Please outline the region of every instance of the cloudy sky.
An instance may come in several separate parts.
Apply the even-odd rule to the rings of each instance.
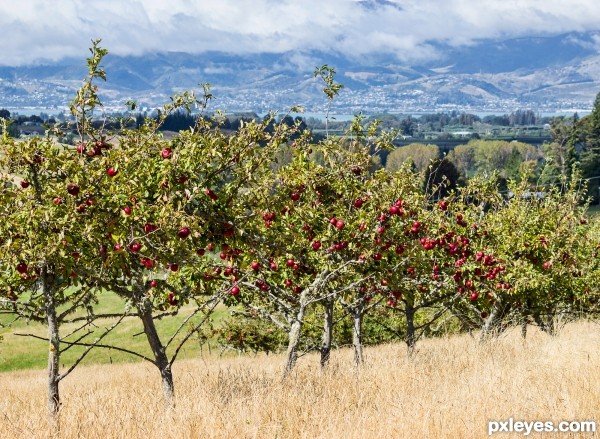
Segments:
[[[492,37],[513,37],[535,34],[554,34],[572,31],[600,30],[600,2],[594,0],[272,0],[0,0],[0,28],[4,37],[0,52],[0,65],[21,65],[44,60],[87,56],[91,39],[102,38],[104,47],[116,55],[141,54],[151,51],[174,51],[197,52],[215,50],[239,53],[278,52],[303,49],[317,49],[337,52],[358,57],[374,53],[394,54],[399,60],[417,60],[437,56],[429,41],[439,41],[453,45],[470,44],[474,39]]]

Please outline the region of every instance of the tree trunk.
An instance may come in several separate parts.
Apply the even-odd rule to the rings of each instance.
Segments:
[[[57,316],[56,305],[53,286],[53,280],[48,273],[47,268],[44,268],[42,274],[42,292],[45,302],[48,331],[49,344],[48,363],[48,413],[50,417],[54,417],[58,414],[60,407],[59,380],[60,354],[60,341],[59,324]]]
[[[333,299],[329,299],[324,302],[324,309],[323,332],[321,348],[320,352],[321,354],[320,361],[321,367],[325,367],[329,360],[331,351],[333,331],[333,321],[334,303]]]
[[[553,320],[554,315],[551,311],[545,321],[539,312],[533,313],[534,320],[541,330],[546,333],[552,336],[555,335],[554,318]]]
[[[139,316],[143,323],[144,328],[144,332],[151,348],[155,359],[155,366],[159,369],[161,376],[165,405],[167,409],[172,408],[174,404],[174,385],[172,372],[170,363],[166,354],[166,350],[161,341],[155,325],[151,304],[143,297],[137,305]]]
[[[364,305],[360,304],[352,309],[353,329],[353,337],[354,359],[355,364],[357,367],[362,365],[364,362],[363,352],[362,335],[362,326],[363,310],[363,306]]]
[[[522,309],[521,316],[522,321],[521,322],[521,335],[523,339],[526,339],[528,328],[528,313],[527,308],[524,307],[524,309]]]
[[[408,355],[410,358],[414,353],[416,342],[416,334],[415,330],[414,321],[415,309],[411,302],[405,302],[406,331],[406,336],[405,341],[407,345]]]
[[[291,372],[295,365],[297,360],[298,354],[297,350],[300,339],[301,332],[304,320],[305,306],[301,305],[297,313],[288,333],[288,341],[287,358],[284,373],[284,378]]]
[[[502,321],[506,315],[508,311],[508,305],[504,304],[500,297],[498,297],[489,315],[485,321],[483,326],[480,340],[483,341],[493,335],[498,336],[502,331]]]

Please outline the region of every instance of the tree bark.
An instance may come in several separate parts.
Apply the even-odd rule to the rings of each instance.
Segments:
[[[155,358],[155,364],[159,371],[161,376],[165,406],[168,409],[173,407],[174,403],[174,385],[172,371],[168,358],[166,354],[166,350],[161,341],[155,325],[151,304],[145,298],[141,298],[137,305],[139,316],[143,323],[144,331]]]
[[[406,336],[405,341],[407,345],[408,355],[410,358],[414,353],[416,342],[416,333],[414,323],[414,317],[416,310],[412,304],[408,300],[405,304],[406,331]]]
[[[60,357],[60,340],[59,325],[56,308],[56,303],[54,295],[53,280],[45,266],[42,273],[42,293],[45,303],[49,344],[48,363],[48,413],[51,418],[55,417],[58,413],[60,408],[59,379]]]
[[[362,335],[363,306],[364,305],[360,304],[352,309],[353,329],[353,337],[354,359],[355,364],[357,367],[362,365],[364,362],[363,352]]]
[[[321,367],[325,367],[330,359],[331,348],[332,344],[333,330],[333,319],[334,303],[333,299],[329,299],[324,302],[324,309],[323,332],[321,348],[320,352],[321,354],[320,361]]]
[[[301,305],[291,325],[288,335],[288,344],[286,364],[284,372],[284,379],[292,370],[296,363],[298,355],[297,351],[300,339],[301,332],[304,320],[305,306]]]
[[[508,311],[508,305],[504,303],[502,299],[498,297],[489,315],[485,321],[482,329],[481,336],[480,340],[483,341],[493,335],[498,336],[502,331],[502,321],[506,315]]]
[[[554,313],[550,311],[545,320],[538,311],[538,312],[533,313],[534,320],[541,330],[546,333],[552,336],[555,335],[554,318]]]

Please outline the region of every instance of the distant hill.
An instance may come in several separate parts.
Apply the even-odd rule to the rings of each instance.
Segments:
[[[392,112],[437,111],[455,109],[461,111],[512,111],[521,107],[548,112],[572,109],[590,109],[600,87],[600,31],[547,37],[532,37],[504,40],[482,40],[468,47],[456,48],[437,44],[436,49],[444,55],[436,61],[421,65],[401,65],[396,59],[374,56],[359,60],[346,58],[339,55],[313,51],[276,54],[238,55],[216,52],[198,54],[176,53],[156,53],[139,56],[122,57],[109,55],[104,64],[108,74],[108,82],[100,86],[106,103],[112,105],[122,105],[128,98],[136,99],[141,106],[152,107],[166,102],[169,96],[182,90],[197,87],[200,82],[209,82],[216,98],[213,107],[232,111],[249,110],[260,112],[285,109],[297,104],[303,105],[307,111],[322,112],[326,102],[312,73],[315,67],[327,64],[337,69],[337,80],[346,86],[334,104],[334,110],[342,113],[387,111]],[[54,64],[19,67],[0,67],[0,107],[25,107],[64,106],[68,103],[85,74],[84,60],[67,59]]]

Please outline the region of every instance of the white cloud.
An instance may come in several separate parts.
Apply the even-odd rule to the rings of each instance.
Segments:
[[[380,52],[394,54],[400,59],[414,60],[436,56],[428,41],[442,41],[454,45],[467,44],[474,39],[501,36],[508,37],[532,34],[543,34],[600,29],[600,4],[595,0],[364,0],[251,0],[85,0],[21,0],[16,2],[0,1],[0,27],[5,37],[0,57],[0,64],[13,65],[44,59],[57,59],[68,56],[84,57],[93,38],[102,38],[104,47],[114,54],[140,54],[150,51],[174,51],[197,52],[213,50],[241,53],[278,52],[300,49],[317,49],[342,53],[358,57]]]

